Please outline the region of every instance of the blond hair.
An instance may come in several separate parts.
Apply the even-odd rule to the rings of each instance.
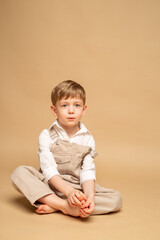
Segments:
[[[73,97],[71,98],[77,97],[81,99],[82,99],[84,106],[85,104],[86,98],[86,94],[84,89],[81,85],[74,81],[70,80],[65,80],[59,84],[52,90],[51,95],[51,100],[53,105],[55,106],[58,100],[61,100],[63,98],[67,99],[71,97]]]

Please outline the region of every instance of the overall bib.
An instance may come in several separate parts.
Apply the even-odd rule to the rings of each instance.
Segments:
[[[50,149],[54,156],[57,166],[58,171],[63,179],[73,187],[78,190],[83,191],[80,183],[80,171],[82,167],[84,157],[93,150],[89,147],[85,146],[59,139],[59,138],[53,127],[49,131],[50,135],[52,139],[56,139],[55,143],[52,145]],[[44,175],[39,171],[38,171],[32,167],[28,166],[20,166],[16,168],[11,177],[11,181],[14,187],[26,197],[30,202],[30,203],[36,207],[38,206],[38,199],[46,195],[54,193],[65,200],[66,196],[61,193],[51,186],[49,184],[45,179]],[[95,183],[95,209],[92,215],[97,214],[104,214],[110,212],[114,212],[120,210],[122,204],[121,195],[118,191],[111,189],[104,188]],[[95,154],[91,156],[94,157]]]

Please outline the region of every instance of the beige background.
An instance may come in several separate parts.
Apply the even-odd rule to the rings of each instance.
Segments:
[[[80,0],[0,0],[1,36],[1,77],[1,156],[0,160],[1,168],[1,239],[7,240],[11,239],[52,239],[56,237],[60,239],[98,239],[156,239],[160,239],[160,216],[160,125],[160,30],[160,1],[156,0],[120,0]],[[87,99],[88,111],[83,121],[94,136],[99,154],[96,159],[97,175],[97,181],[104,186],[117,189],[122,193],[124,204],[122,211],[116,214],[91,217],[86,221],[69,217],[58,213],[49,215],[41,216],[34,214],[34,209],[10,186],[9,177],[15,167],[21,164],[32,165],[38,169],[39,165],[37,153],[38,134],[55,120],[50,112],[50,92],[55,85],[66,79],[73,79],[83,85],[87,92]]]

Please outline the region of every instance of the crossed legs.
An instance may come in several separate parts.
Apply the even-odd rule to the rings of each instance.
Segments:
[[[44,214],[53,213],[59,211],[63,212],[65,214],[73,216],[80,216],[80,208],[78,207],[73,207],[69,204],[67,200],[63,199],[62,199],[55,194],[54,193],[47,195],[39,199],[38,198],[38,202],[42,203],[42,204],[38,206],[38,208],[34,211],[39,214]]]

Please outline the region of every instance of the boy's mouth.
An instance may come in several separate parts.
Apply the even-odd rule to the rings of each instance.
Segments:
[[[66,119],[70,120],[74,120],[76,118],[72,117],[70,117]]]

